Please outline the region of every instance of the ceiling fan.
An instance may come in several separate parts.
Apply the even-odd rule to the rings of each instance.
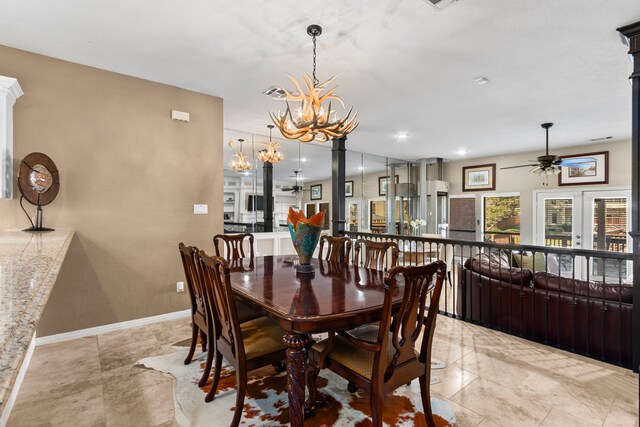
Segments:
[[[295,178],[295,186],[286,186],[281,188],[281,191],[289,192],[290,191],[295,195],[302,194],[303,192],[308,190],[304,188],[300,183],[301,175],[302,171],[301,166],[301,143],[302,142],[298,141],[298,169],[293,171],[294,175],[290,175],[289,178]]]
[[[291,178],[295,178],[295,185],[293,186],[289,186],[283,187],[282,186],[281,191],[290,192],[291,190],[292,194],[297,194],[304,191],[308,191],[305,189],[299,183],[299,174],[301,174],[301,170],[299,168],[298,170],[294,170],[294,175],[290,176]]]
[[[533,167],[530,171],[538,175],[544,175],[545,180],[544,184],[548,186],[548,176],[557,175],[561,173],[561,167],[567,167],[584,165],[597,160],[592,157],[576,157],[564,159],[560,159],[557,155],[549,154],[549,130],[553,125],[553,123],[544,123],[540,126],[546,130],[546,150],[545,155],[537,157],[537,160],[530,160],[531,164],[505,167],[501,168],[501,170],[511,169],[525,167]]]

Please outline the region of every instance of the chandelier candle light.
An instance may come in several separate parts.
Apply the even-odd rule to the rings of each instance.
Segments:
[[[311,36],[313,41],[313,72],[312,76],[305,74],[303,78],[303,84],[293,77],[287,74],[297,91],[290,91],[282,88],[284,95],[281,99],[286,101],[287,107],[283,114],[280,110],[277,114],[269,113],[272,120],[286,139],[296,139],[302,142],[318,141],[323,142],[333,138],[342,138],[354,130],[359,125],[355,120],[357,112],[351,118],[352,108],[348,112],[344,118],[339,118],[335,110],[333,110],[331,100],[337,101],[346,109],[344,104],[340,97],[335,94],[335,87],[327,89],[336,76],[332,77],[324,83],[320,83],[316,76],[316,39],[322,32],[322,28],[318,25],[309,25],[306,33]],[[300,102],[300,106],[292,112],[289,101]],[[324,108],[322,104],[328,100],[328,107]]]
[[[283,153],[279,149],[279,144],[272,141],[272,133],[273,125],[266,125],[269,129],[269,142],[264,144],[266,147],[258,152],[257,155],[262,162],[277,163],[281,161],[285,158]]]
[[[243,153],[243,139],[237,139],[240,143],[240,151],[235,153],[234,156],[236,159],[231,162],[231,168],[237,171],[241,172],[245,172],[252,169],[253,165],[246,157]]]

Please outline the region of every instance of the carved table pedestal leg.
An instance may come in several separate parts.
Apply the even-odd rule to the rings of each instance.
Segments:
[[[291,427],[304,426],[305,389],[307,353],[305,346],[310,338],[305,334],[298,334],[291,332],[283,337],[284,344],[288,347],[286,351],[288,392],[289,403],[290,423]]]

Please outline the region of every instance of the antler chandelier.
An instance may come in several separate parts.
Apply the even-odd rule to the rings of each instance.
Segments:
[[[244,172],[253,169],[253,165],[246,157],[243,153],[243,139],[237,139],[240,143],[240,151],[235,153],[234,156],[236,159],[231,162],[231,168],[235,170],[240,172]]]
[[[257,152],[258,159],[264,162],[273,163],[277,163],[284,160],[284,155],[279,149],[279,144],[272,141],[272,130],[274,127],[274,125],[266,125],[269,129],[269,142],[264,144],[267,147]]]
[[[304,87],[297,79],[287,74],[297,90],[293,91],[282,89],[287,106],[285,112],[269,113],[272,120],[286,139],[296,139],[302,142],[318,141],[323,142],[333,138],[341,138],[353,131],[359,125],[355,120],[357,112],[350,118],[353,108],[350,108],[345,117],[340,119],[337,114],[332,108],[331,99],[341,103],[342,108],[346,109],[342,99],[334,93],[335,87],[327,89],[336,76],[332,77],[321,85],[316,77],[316,37],[322,34],[322,28],[318,25],[309,25],[306,33],[311,36],[313,41],[313,76],[305,74],[303,78]],[[288,101],[299,101],[300,105],[293,113]],[[326,110],[322,105],[324,101],[329,101]]]

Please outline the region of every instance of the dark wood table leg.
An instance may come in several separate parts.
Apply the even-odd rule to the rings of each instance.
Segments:
[[[306,381],[306,374],[307,352],[305,347],[309,339],[308,335],[291,332],[286,334],[283,338],[284,343],[287,347],[286,351],[288,392],[290,420],[291,427],[304,426],[305,391]]]

